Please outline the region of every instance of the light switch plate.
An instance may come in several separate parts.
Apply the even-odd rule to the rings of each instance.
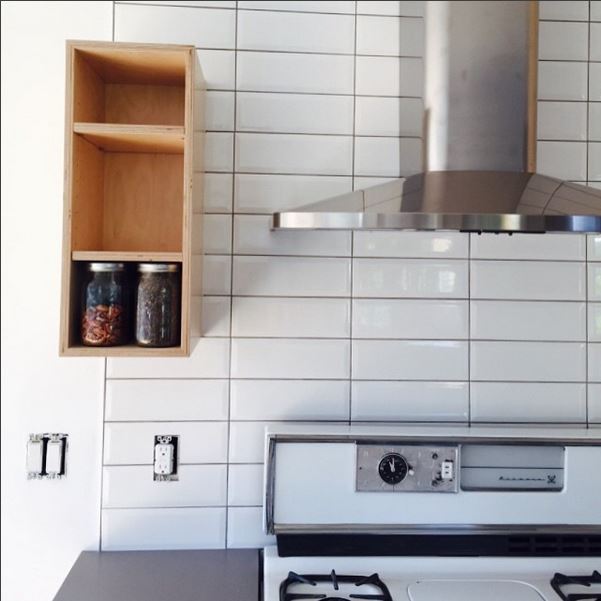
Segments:
[[[28,479],[60,479],[66,475],[66,460],[68,435],[61,433],[40,433],[38,434],[30,434],[27,444],[26,465],[27,475]]]

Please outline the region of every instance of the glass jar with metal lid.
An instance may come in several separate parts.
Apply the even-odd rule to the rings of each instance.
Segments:
[[[155,347],[178,346],[180,339],[180,265],[173,263],[139,263],[138,268],[138,274],[135,327],[136,343],[142,346]]]
[[[87,277],[82,290],[81,333],[81,342],[88,346],[113,346],[128,343],[129,334],[128,330],[129,310],[128,303],[129,297],[124,263],[93,262],[87,264]]]

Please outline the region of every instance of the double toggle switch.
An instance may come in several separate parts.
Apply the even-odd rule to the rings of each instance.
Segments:
[[[30,434],[27,446],[27,475],[28,479],[53,479],[60,478],[66,475],[66,461],[67,443],[68,435],[59,433],[45,433],[41,434]]]

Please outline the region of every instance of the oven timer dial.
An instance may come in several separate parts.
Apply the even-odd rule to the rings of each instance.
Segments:
[[[378,467],[379,474],[382,480],[388,484],[395,485],[403,481],[412,470],[407,461],[403,456],[397,453],[387,453],[381,460]]]

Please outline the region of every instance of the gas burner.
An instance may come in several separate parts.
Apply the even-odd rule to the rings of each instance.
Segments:
[[[279,601],[300,601],[314,599],[318,599],[322,601],[348,601],[352,600],[393,601],[386,585],[382,582],[377,573],[368,576],[338,575],[333,569],[329,575],[300,575],[294,572],[289,572],[288,576],[280,585]],[[326,592],[318,593],[311,592],[310,587],[317,587]],[[353,593],[351,590],[358,591]]]
[[[596,570],[589,576],[572,576],[556,573],[551,581],[551,585],[553,589],[560,597],[564,601],[601,601],[601,574]],[[582,588],[579,592],[572,593],[564,592],[563,588],[573,586]],[[582,590],[583,587],[590,587],[595,584],[596,592]]]

